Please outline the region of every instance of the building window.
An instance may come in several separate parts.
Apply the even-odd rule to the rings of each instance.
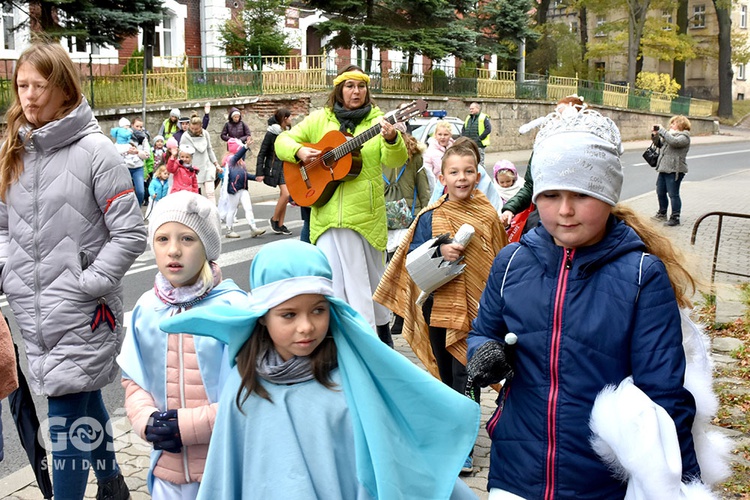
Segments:
[[[673,12],[664,10],[662,13],[662,17],[665,25],[663,29],[668,31],[672,31],[673,19],[672,13]]]
[[[172,17],[164,16],[161,24],[155,28],[156,35],[155,37],[154,56],[164,57],[168,57],[172,56],[173,38],[173,26]]]
[[[745,80],[745,64],[741,63],[739,64],[738,65],[737,76],[736,80]]]
[[[705,28],[705,5],[695,5],[693,9],[693,13],[692,28]]]
[[[740,23],[739,21],[740,28],[745,29],[747,28],[747,5],[742,5],[740,8]]]
[[[597,16],[596,25],[597,29],[595,33],[595,37],[603,37],[607,35],[604,32],[601,28],[606,22],[606,17],[604,16]]]
[[[579,26],[578,21],[572,21],[570,25],[570,29],[571,33],[578,33],[579,31]]]
[[[605,81],[606,71],[606,63],[604,62],[596,62],[595,65],[595,70],[596,80],[601,82]]]
[[[3,41],[3,49],[10,50],[15,50],[15,42],[13,29],[15,25],[13,10],[13,6],[4,4],[2,8]]]

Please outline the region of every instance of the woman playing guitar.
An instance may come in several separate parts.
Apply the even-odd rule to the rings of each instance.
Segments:
[[[379,135],[364,143],[360,151],[362,164],[360,174],[337,185],[330,199],[322,205],[313,205],[310,224],[310,240],[326,254],[333,270],[334,292],[364,316],[384,341],[390,339],[389,325],[390,311],[372,300],[372,295],[384,272],[384,253],[387,241],[387,231],[384,192],[381,167],[398,168],[408,159],[405,143],[392,124],[383,118],[383,114],[373,102],[368,86],[370,79],[359,67],[353,65],[344,69],[334,80],[334,86],[325,108],[314,112],[290,130],[281,133],[275,143],[276,155],[285,162],[308,164],[326,152],[304,144],[317,144],[327,133],[335,130],[356,135],[380,123],[381,130]],[[288,184],[292,183],[285,167],[285,177]]]

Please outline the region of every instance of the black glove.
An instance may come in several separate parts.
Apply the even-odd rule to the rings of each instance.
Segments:
[[[512,369],[506,360],[505,349],[505,345],[495,341],[488,341],[477,349],[469,361],[466,366],[469,385],[483,387],[497,383],[512,375]]]
[[[165,412],[154,412],[151,416],[152,422],[146,426],[146,438],[149,442],[153,443],[154,449],[166,451],[172,453],[179,453],[182,448],[182,443],[179,428],[176,408]]]

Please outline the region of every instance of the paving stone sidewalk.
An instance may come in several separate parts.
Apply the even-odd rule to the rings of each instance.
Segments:
[[[713,211],[725,211],[750,214],[750,168],[737,173],[699,182],[691,182],[688,177],[682,185],[681,192],[683,202],[682,225],[672,228],[664,227],[659,223],[653,222],[694,260],[707,282],[710,276],[712,255],[717,224],[717,218],[706,219],[699,227],[695,245],[689,244],[694,222],[703,214]],[[134,500],[149,498],[146,483],[149,447],[131,432],[127,417],[113,415],[113,426],[117,456]],[[725,240],[719,252],[719,267],[750,275],[750,219],[738,220],[725,220],[722,229]],[[482,395],[482,425],[475,447],[474,458],[475,472],[462,478],[482,499],[487,499],[486,486],[489,464],[490,441],[483,426],[494,411],[496,392],[486,389]],[[36,485],[30,465],[29,466],[0,480],[0,497],[14,499],[42,499]],[[652,192],[625,201],[642,215],[651,216],[656,210],[656,195]],[[395,337],[396,349],[417,364],[420,364],[402,337]],[[94,498],[96,491],[95,481],[92,473],[85,498]],[[737,280],[727,276],[717,276],[717,282],[729,286]],[[736,437],[747,442],[748,436]]]

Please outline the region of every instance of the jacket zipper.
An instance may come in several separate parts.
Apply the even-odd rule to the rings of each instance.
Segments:
[[[559,353],[562,330],[562,318],[564,299],[566,293],[568,276],[570,271],[575,250],[566,248],[564,257],[559,273],[554,306],[552,335],[550,347],[550,388],[548,397],[547,420],[547,443],[545,500],[550,500],[554,498],[555,486],[556,429],[556,414],[558,398],[559,368]]]
[[[45,361],[48,354],[48,350],[41,331],[40,319],[41,315],[40,306],[40,294],[39,265],[34,265],[34,306],[36,322],[36,333],[39,345],[43,351],[39,367],[38,376],[41,392],[44,393],[44,388],[45,384],[43,367],[47,364]],[[39,247],[38,243],[39,229],[39,199],[40,169],[36,160],[38,156],[36,153],[34,139],[32,135],[29,143],[35,157],[34,166],[34,185],[32,190],[34,202],[33,243],[33,260],[39,263]]]
[[[183,335],[178,335],[178,352],[179,374],[180,407],[181,408],[185,407],[184,375],[183,342]],[[186,447],[183,444],[182,453],[182,457],[186,483],[191,483],[188,466],[188,460]],[[178,424],[179,426],[179,419]]]

